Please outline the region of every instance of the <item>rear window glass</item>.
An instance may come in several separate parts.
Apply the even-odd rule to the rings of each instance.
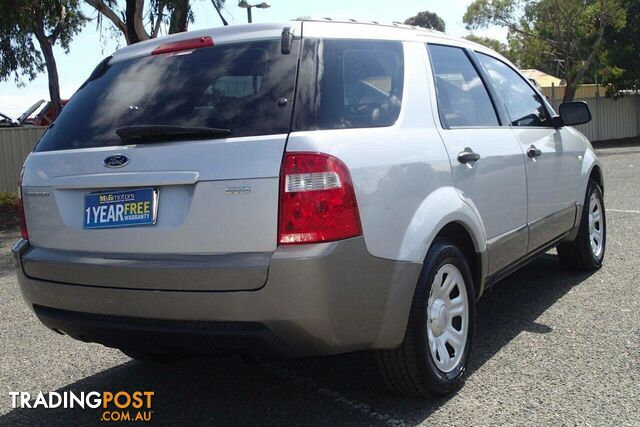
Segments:
[[[162,55],[137,58],[111,64],[101,76],[87,84],[76,93],[65,107],[53,126],[44,134],[35,151],[42,151],[96,147],[123,144],[115,132],[119,127],[145,125],[172,125],[198,127],[226,128],[231,130],[231,137],[285,133],[289,131],[292,103],[277,103],[280,98],[293,99],[297,57],[295,47],[288,56],[281,53],[281,45],[279,40],[230,44],[198,49],[173,55]]]
[[[296,103],[295,130],[331,129],[390,126],[397,120],[401,107],[404,73],[404,67],[402,43],[393,41],[333,40],[318,40],[313,39],[304,41]]]

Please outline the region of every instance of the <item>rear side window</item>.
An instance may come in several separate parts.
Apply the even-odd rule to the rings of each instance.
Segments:
[[[477,71],[464,50],[456,47],[437,45],[429,45],[428,48],[432,65],[435,81],[439,114],[443,127],[476,127],[499,126],[499,122],[494,108],[486,88]]]
[[[404,73],[403,49],[401,42],[391,41],[329,40],[307,39],[304,43],[299,75],[294,128],[300,130],[335,129],[390,126],[397,121],[401,107]]]
[[[525,80],[506,64],[490,56],[478,52],[478,58],[487,71],[497,91],[504,101],[505,105],[510,117],[512,126],[544,127],[550,124],[550,117],[539,96],[529,85]]]
[[[123,144],[115,132],[119,127],[145,125],[169,125],[222,128],[231,129],[231,137],[285,133],[289,131],[293,103],[277,103],[280,98],[293,99],[298,49],[292,48],[289,55],[281,54],[281,40],[229,44],[197,49],[173,55],[161,55],[136,58],[110,64],[101,76],[89,82],[76,93],[65,107],[53,126],[44,134],[35,151],[43,151],[97,147]]]

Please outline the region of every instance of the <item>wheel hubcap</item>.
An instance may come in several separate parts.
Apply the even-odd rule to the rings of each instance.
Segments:
[[[437,337],[441,335],[446,331],[447,321],[449,314],[444,301],[440,299],[436,299],[433,304],[433,307],[430,314],[431,314],[430,320],[433,333]]]
[[[446,373],[455,370],[462,362],[462,358],[466,346],[468,330],[469,312],[468,299],[464,280],[461,273],[457,267],[451,264],[445,264],[439,268],[432,283],[427,308],[427,334],[429,349],[432,359],[439,370]]]
[[[602,204],[599,198],[596,194],[592,194],[589,203],[589,231],[592,254],[598,259],[601,255],[603,250],[604,228]]]

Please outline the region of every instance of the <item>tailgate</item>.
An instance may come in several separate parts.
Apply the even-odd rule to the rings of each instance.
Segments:
[[[261,37],[272,34],[274,39],[234,42],[224,36],[229,29],[218,29],[211,34],[212,45],[183,52],[133,57],[132,51],[118,56],[92,74],[92,78],[77,92],[25,162],[23,196],[31,250],[23,257],[25,273],[33,278],[86,285],[152,289],[209,290],[239,290],[260,288],[265,283],[269,258],[277,246],[279,173],[290,124],[297,63],[296,48],[288,54],[281,53],[281,28],[261,28]],[[121,139],[123,128],[145,129],[140,140]],[[184,134],[149,134],[170,128],[187,129]],[[206,135],[188,133],[194,130],[214,130]],[[147,42],[145,51],[153,49]]]

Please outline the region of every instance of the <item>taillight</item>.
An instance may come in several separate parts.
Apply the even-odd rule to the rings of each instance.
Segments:
[[[362,231],[356,199],[349,171],[342,161],[330,155],[318,153],[287,153],[284,160],[281,177],[279,224],[279,244],[290,244],[315,243],[339,240],[361,235]]]
[[[154,49],[151,53],[152,55],[156,55],[175,52],[191,50],[204,47],[210,47],[214,45],[212,37],[207,36],[202,37],[171,42],[166,43],[162,44]]]
[[[18,186],[18,200],[17,204],[18,214],[19,227],[21,232],[22,239],[28,240],[29,239],[26,222],[24,207],[22,193],[22,183],[24,171],[24,166],[21,171]]]

